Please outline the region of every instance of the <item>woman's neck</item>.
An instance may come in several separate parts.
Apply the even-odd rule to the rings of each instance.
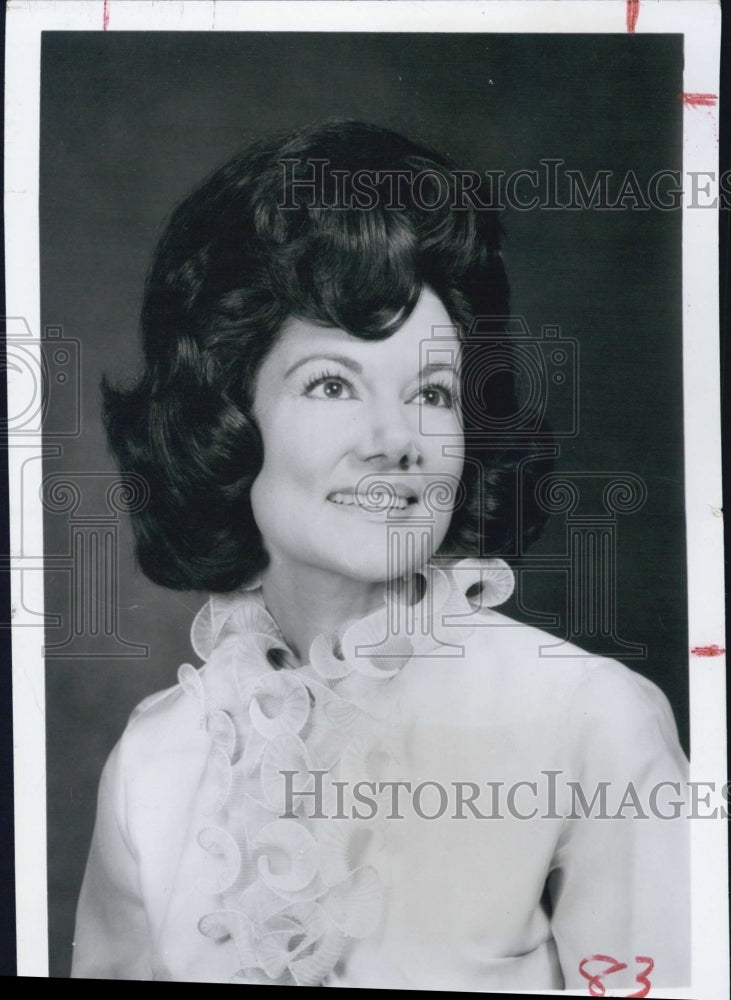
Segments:
[[[354,580],[311,567],[284,565],[273,559],[262,575],[262,592],[265,603],[291,650],[304,662],[307,658],[312,641],[320,634],[338,629],[349,619],[360,617],[379,607],[383,600],[385,584]]]

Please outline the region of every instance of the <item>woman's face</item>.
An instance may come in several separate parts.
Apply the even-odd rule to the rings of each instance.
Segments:
[[[411,316],[396,333],[382,341],[364,341],[336,328],[325,328],[299,320],[291,320],[264,361],[257,378],[253,411],[263,439],[264,463],[252,489],[253,512],[268,554],[282,566],[311,568],[370,583],[401,577],[425,562],[443,541],[451,518],[455,493],[462,473],[464,442],[457,401],[459,340],[442,302],[426,288]]]

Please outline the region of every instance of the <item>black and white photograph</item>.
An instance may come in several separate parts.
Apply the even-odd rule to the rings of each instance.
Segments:
[[[731,185],[718,170],[718,5],[661,2],[132,4],[111,1],[13,9],[9,21],[19,43],[7,72],[35,74],[36,132],[9,131],[6,147],[9,439],[16,752],[16,880],[19,974],[70,978],[609,996],[720,997],[728,987],[725,872],[727,815],[717,292],[715,226]]]

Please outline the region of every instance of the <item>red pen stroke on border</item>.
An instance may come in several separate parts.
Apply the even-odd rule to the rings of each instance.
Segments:
[[[715,107],[718,101],[718,95],[710,93],[682,92],[677,95],[687,107]]]
[[[109,0],[104,0],[103,7],[103,30],[106,31],[109,25]]]
[[[705,646],[696,646],[691,648],[691,654],[695,656],[704,657],[712,657],[724,655],[725,649],[716,644],[713,644]]]
[[[579,972],[583,978],[588,979],[588,992],[593,997],[603,997],[607,994],[604,980],[608,977],[628,968],[627,964],[607,955],[597,954],[582,960],[579,966]],[[649,975],[655,966],[652,958],[645,956],[635,956],[634,962],[643,966],[635,976],[634,983],[639,985],[640,989],[631,993],[623,994],[628,998],[642,998],[648,996],[651,986]],[[597,972],[591,972],[586,969],[591,964],[605,966]]]
[[[626,21],[627,31],[630,33],[634,33],[639,14],[640,4],[640,0],[627,0],[626,9]]]
[[[705,109],[705,115],[710,121],[714,140],[717,145],[719,140],[717,124],[713,111],[708,109],[715,108],[718,102],[718,95],[712,93],[690,92],[681,92],[677,96],[683,103],[685,107],[696,109]]]

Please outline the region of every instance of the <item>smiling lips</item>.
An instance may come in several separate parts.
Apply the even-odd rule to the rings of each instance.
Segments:
[[[417,502],[416,496],[413,492],[404,493],[384,485],[373,491],[371,495],[352,491],[338,491],[329,495],[327,499],[338,505],[360,509],[370,513],[376,513],[391,510],[404,510],[411,505]]]

